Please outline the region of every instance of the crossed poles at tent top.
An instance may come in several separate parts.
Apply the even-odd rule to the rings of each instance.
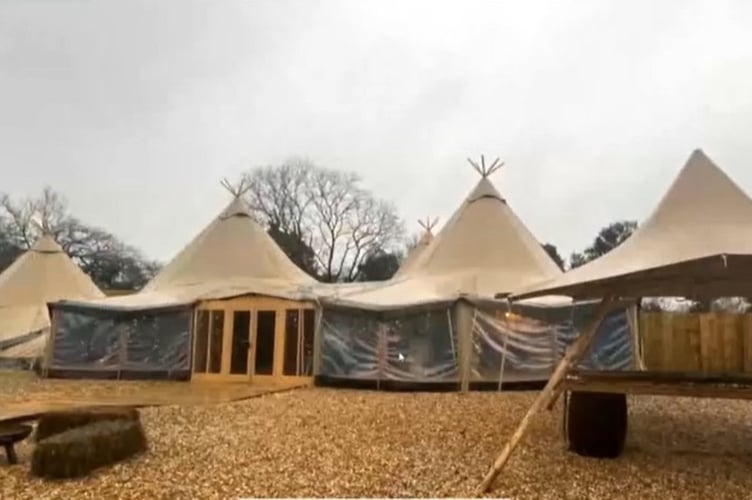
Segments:
[[[485,156],[481,155],[480,165],[468,157],[467,160],[478,173],[485,179],[505,165],[497,156],[491,164],[487,167],[485,160]],[[234,186],[225,178],[221,181],[221,185],[235,197],[240,197],[252,188],[250,182],[245,176]],[[437,218],[432,221],[428,218],[424,221],[418,221],[423,228],[429,231],[437,224],[438,220]]]
[[[474,161],[469,158],[467,160],[480,175],[485,179],[505,165],[498,157],[494,160],[490,166],[486,166],[485,159],[484,155],[481,155],[481,160],[480,165]]]
[[[238,198],[244,194],[251,189],[251,184],[246,177],[243,177],[238,184],[234,186],[225,178],[220,182],[223,187],[233,195],[233,197]]]
[[[432,220],[428,217],[427,216],[425,220],[418,220],[418,224],[424,229],[426,233],[431,233],[433,228],[437,225],[439,219],[440,218],[436,217]]]

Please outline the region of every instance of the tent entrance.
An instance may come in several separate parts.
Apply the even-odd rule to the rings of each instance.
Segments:
[[[241,297],[233,299],[207,301],[199,304],[196,313],[193,348],[193,379],[258,383],[264,385],[297,384],[311,381],[313,376],[313,356],[315,317],[313,306],[303,303],[265,297]]]
[[[274,376],[277,312],[274,310],[257,311],[257,321],[255,330],[254,353],[254,370],[257,376]]]
[[[251,345],[251,318],[252,312],[247,310],[234,310],[233,314],[231,347],[230,360],[230,375],[251,376],[250,369],[249,357]]]

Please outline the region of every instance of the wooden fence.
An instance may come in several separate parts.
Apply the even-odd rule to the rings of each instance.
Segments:
[[[711,373],[752,373],[752,314],[726,313],[685,313],[641,312],[639,319],[639,336],[641,340],[644,365],[646,369],[664,371],[687,371]]]

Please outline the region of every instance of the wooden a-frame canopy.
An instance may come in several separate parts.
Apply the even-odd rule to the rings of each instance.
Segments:
[[[571,345],[508,442],[478,487],[477,493],[486,493],[523,436],[533,416],[545,405],[552,407],[562,389],[562,383],[570,366],[575,366],[590,344],[603,318],[624,300],[635,301],[644,296],[701,296],[714,297],[752,294],[752,200],[700,150],[695,150],[650,217],[622,244],[607,254],[578,268],[546,281],[527,287],[507,296],[510,301],[548,295],[567,295],[576,299],[601,298],[602,302],[592,322]]]

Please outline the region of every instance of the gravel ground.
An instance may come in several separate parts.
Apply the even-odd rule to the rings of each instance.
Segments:
[[[0,466],[0,498],[124,498],[236,498],[240,496],[282,497],[469,496],[533,399],[535,393],[408,394],[311,388],[234,403],[200,407],[162,407],[141,410],[150,446],[148,454],[99,472],[84,481],[46,482],[28,477],[29,444],[19,445],[20,466]],[[626,453],[616,461],[599,461],[564,452],[561,431],[560,408],[537,417],[523,445],[518,449],[489,496],[517,498],[638,498],[745,498],[752,487],[752,428],[750,424],[750,402],[641,397],[630,400],[630,430]]]

